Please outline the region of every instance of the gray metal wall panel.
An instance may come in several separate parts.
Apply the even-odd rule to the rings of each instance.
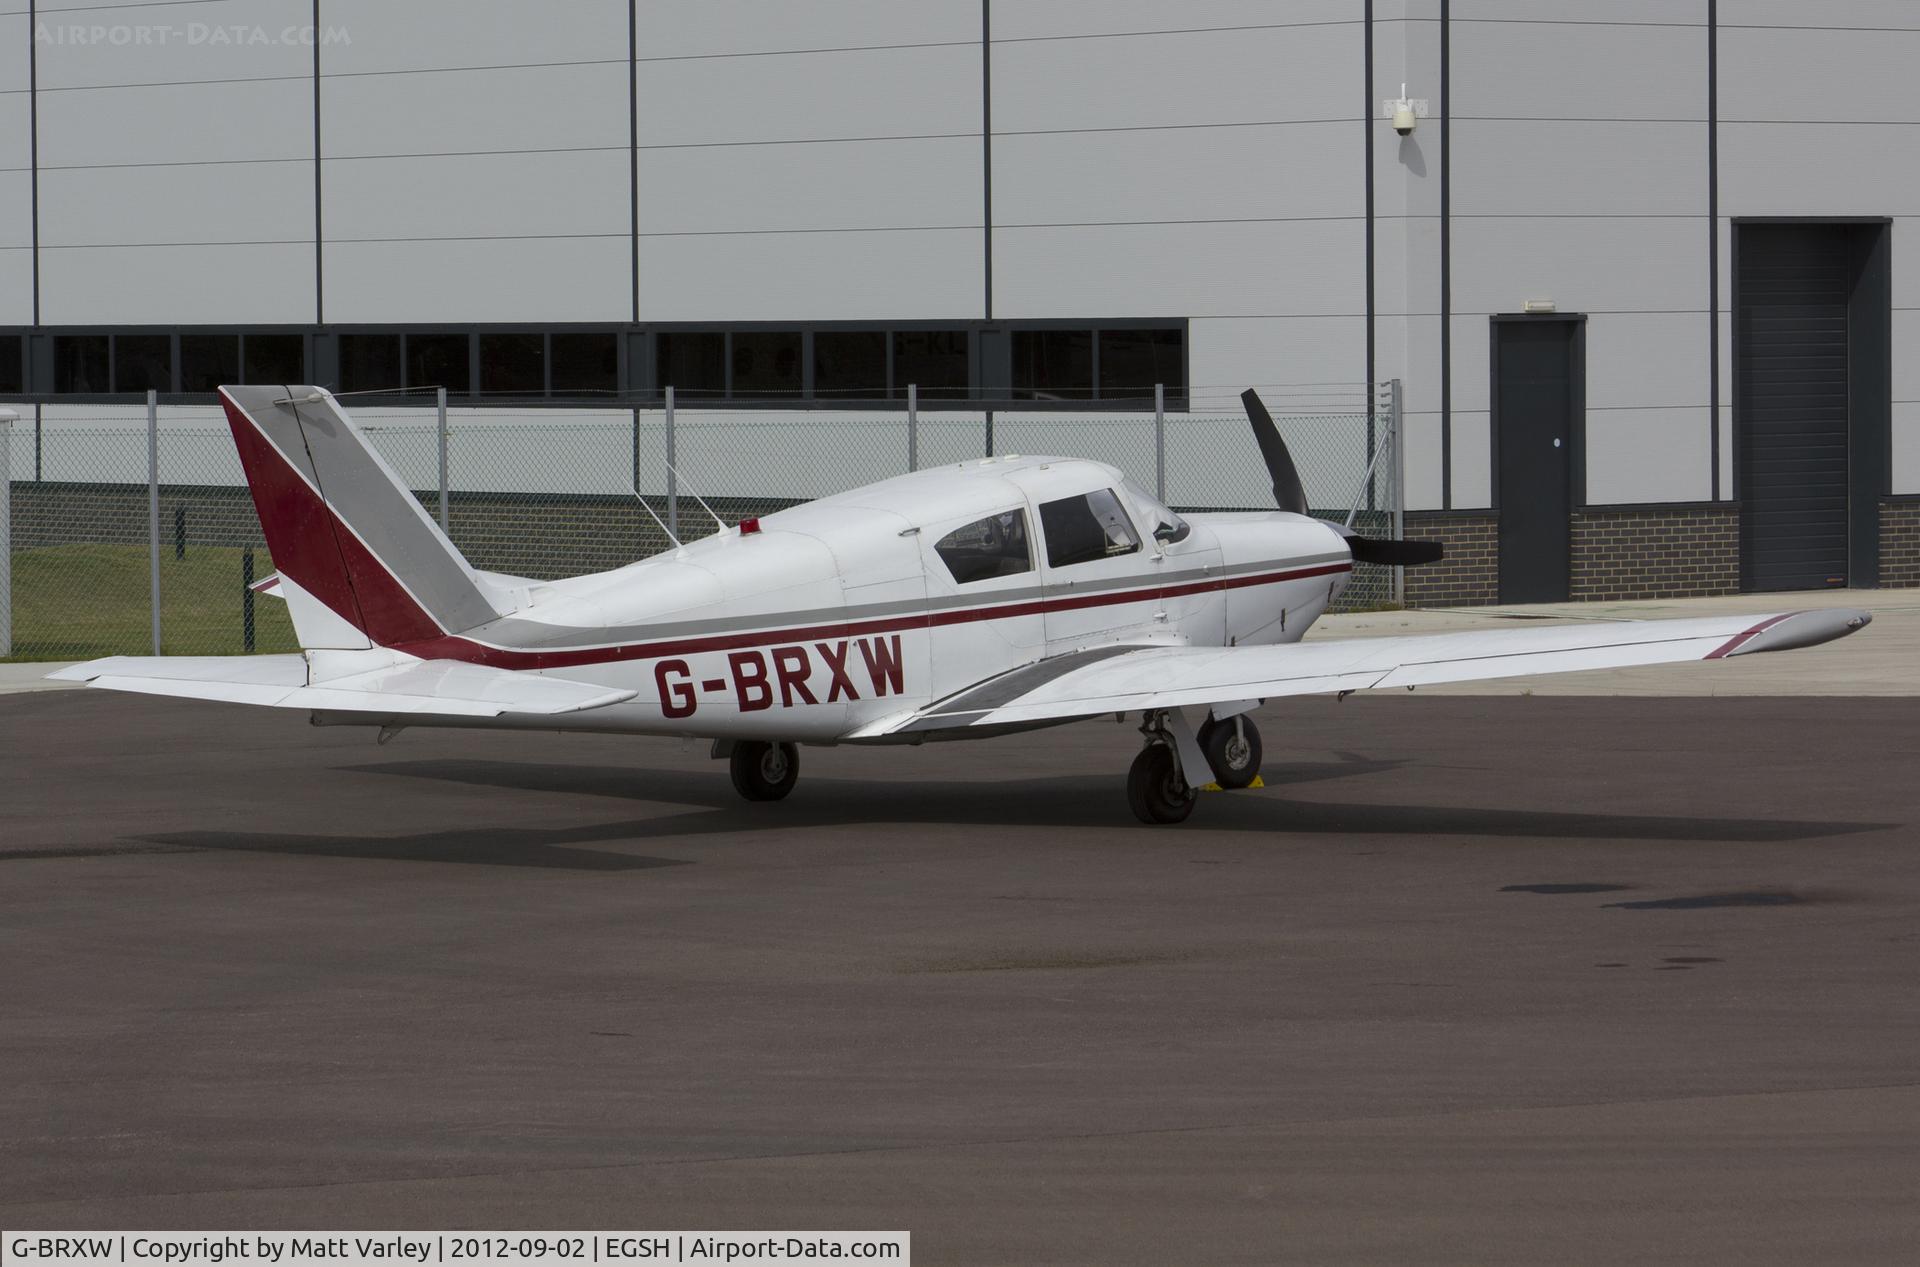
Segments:
[[[1696,25],[1705,23],[1706,0],[1608,0],[1602,5],[1589,0],[1453,0],[1452,13],[1456,21],[1495,21],[1570,24],[1592,27],[1616,25]]]
[[[981,144],[977,135],[943,139],[860,141],[822,145],[757,145],[658,149],[642,154],[642,234],[668,234],[977,226],[980,221]],[[625,155],[620,162],[621,195],[616,209],[625,218]]]
[[[322,25],[343,29],[351,38],[342,46],[327,48],[322,69],[329,74],[408,72],[437,68],[603,61],[626,62],[627,0],[552,0],[535,4],[517,0],[321,0]],[[564,106],[565,102],[541,102],[544,107]]]
[[[1586,419],[1586,501],[1597,504],[1663,502],[1705,500],[1710,494],[1709,433],[1703,424],[1704,408],[1630,408],[1596,409],[1590,406]]]
[[[1308,26],[1325,23],[1357,21],[1361,16],[1361,0],[1290,0],[1282,6],[1267,0],[1208,0],[1204,3],[1171,5],[1161,0],[1017,0],[994,10],[995,39],[1042,39],[1091,35],[1126,37],[1139,33],[1189,28]]]
[[[1287,219],[1361,215],[1364,211],[1357,122],[1339,121],[1264,126],[1001,135],[994,138],[995,225],[1166,220]],[[1349,173],[1348,180],[1275,180],[1279,171]]]
[[[660,321],[964,319],[981,316],[982,236],[978,228],[903,232],[872,231],[808,234],[758,234],[688,237],[643,237],[640,244],[642,319]]]
[[[687,60],[642,61],[639,77],[639,138],[641,146],[813,140],[882,136],[977,135],[980,127],[981,70],[977,30],[971,44]]]
[[[630,240],[624,235],[610,238],[558,238],[349,242],[330,239],[326,248],[327,312],[329,322],[623,321],[630,311]]]
[[[1452,103],[1456,121],[1479,118],[1638,120],[1704,120],[1706,116],[1705,74],[1706,36],[1703,26],[1630,24],[1609,5],[1603,10],[1612,21],[1471,21],[1459,5],[1454,10]],[[1698,7],[1688,4],[1689,16],[1698,16]]]
[[[996,233],[996,316],[1082,316],[1092,313],[1204,316],[1353,314],[1363,311],[1359,283],[1364,253],[1364,222],[1345,220],[998,229]]]
[[[641,53],[642,58],[732,56],[742,54],[853,46],[877,46],[916,43],[978,43],[981,13],[973,0],[811,0],[799,5],[790,0],[642,0]]]
[[[1920,494],[1920,400],[1898,400],[1892,405],[1891,432],[1891,491],[1895,494]]]
[[[1455,311],[1489,313],[1518,311],[1526,299],[1553,299],[1562,311],[1621,312],[1686,310],[1701,312],[1703,331],[1709,289],[1704,222],[1698,214],[1657,217],[1558,216],[1554,217],[1456,216],[1452,221]]]

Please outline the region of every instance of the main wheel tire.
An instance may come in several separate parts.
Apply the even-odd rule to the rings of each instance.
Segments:
[[[1197,795],[1180,775],[1170,749],[1163,744],[1154,743],[1145,748],[1135,759],[1130,769],[1127,784],[1129,804],[1135,815],[1142,822],[1151,825],[1175,824],[1184,820],[1191,814]]]
[[[1243,716],[1234,719],[1206,721],[1196,738],[1207,758],[1216,782],[1224,789],[1238,789],[1248,787],[1260,773],[1263,751],[1259,732],[1250,718]],[[1236,720],[1241,724],[1236,732]]]
[[[743,741],[735,745],[729,761],[730,774],[735,788],[744,799],[757,802],[777,801],[786,797],[795,785],[799,765],[797,749],[793,744]]]

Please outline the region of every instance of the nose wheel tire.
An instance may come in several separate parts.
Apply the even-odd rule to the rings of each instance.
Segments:
[[[737,791],[746,800],[758,802],[776,801],[786,797],[796,783],[798,769],[798,752],[794,744],[744,741],[735,745],[729,760],[730,775]]]
[[[1259,732],[1251,719],[1243,715],[1222,721],[1209,719],[1200,729],[1196,737],[1207,758],[1216,782],[1224,789],[1239,789],[1249,787],[1260,772],[1263,754]]]
[[[1178,824],[1191,814],[1197,794],[1180,775],[1171,751],[1163,744],[1154,742],[1141,751],[1132,764],[1127,783],[1129,804],[1138,820],[1149,825]]]

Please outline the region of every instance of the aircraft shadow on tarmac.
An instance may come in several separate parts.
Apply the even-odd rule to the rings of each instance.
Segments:
[[[822,826],[942,824],[1017,827],[1090,827],[1125,815],[1113,778],[1089,775],[980,782],[909,782],[814,778],[778,807],[740,802],[719,767],[714,772],[473,760],[412,760],[343,767],[342,772],[697,808],[626,820],[549,828],[457,828],[403,836],[291,834],[189,831],[139,837],[154,843],[197,849],[601,871],[643,870],[687,862],[573,846],[695,838]],[[1174,831],[1258,832],[1276,836],[1365,835],[1753,843],[1788,842],[1886,829],[1894,824],[1590,813],[1471,807],[1302,801],[1275,794],[1285,786],[1391,771],[1402,763],[1343,754],[1338,762],[1285,764],[1269,768],[1269,790],[1209,796],[1193,824]]]
[[[395,836],[312,835],[273,833],[188,831],[141,836],[138,840],[188,851],[212,850],[410,862],[430,862],[608,872],[629,871],[688,865],[688,860],[645,856],[567,847],[574,844],[629,840],[644,834],[642,823],[620,823],[552,829],[474,828]]]

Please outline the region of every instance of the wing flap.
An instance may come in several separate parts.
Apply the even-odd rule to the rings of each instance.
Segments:
[[[1285,696],[1432,684],[1702,660],[1810,646],[1849,634],[1871,621],[1867,612],[1837,609],[1754,617],[1749,615],[1675,620],[1601,622],[1413,636],[1347,639],[1253,647],[1217,648],[1166,646],[1124,648],[1035,678],[1033,686],[1011,696],[974,687],[893,723],[884,733],[967,728]]]
[[[307,660],[299,654],[243,657],[112,657],[70,667],[48,676],[111,690],[267,706],[370,714],[460,716],[559,715],[603,707],[633,699],[636,691],[443,660],[408,660],[310,685]]]

